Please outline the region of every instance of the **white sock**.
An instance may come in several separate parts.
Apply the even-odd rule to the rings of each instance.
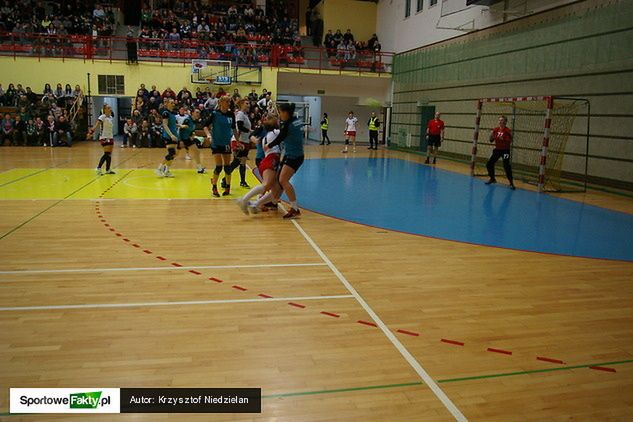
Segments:
[[[292,201],[291,203],[290,201],[291,208],[296,209],[294,210],[298,210],[298,206],[296,201]]]
[[[255,204],[258,207],[260,207],[265,204],[272,201],[271,200],[275,197],[274,196],[272,192],[268,192],[257,200]]]
[[[265,186],[263,185],[259,185],[254,187],[241,198],[243,201],[247,201],[254,196],[265,193]]]

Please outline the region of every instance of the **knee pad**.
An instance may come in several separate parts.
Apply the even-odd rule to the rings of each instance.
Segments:
[[[168,153],[165,157],[165,158],[167,161],[171,161],[175,158],[176,154],[176,149],[172,148],[170,148],[168,149]]]
[[[345,139],[345,145],[348,145],[349,143],[349,139]]]
[[[230,165],[226,165],[225,167],[224,165],[224,171],[226,175],[230,175],[231,174],[233,169],[232,168]]]
[[[216,165],[214,169],[214,173],[216,176],[220,174],[222,170],[222,166]]]

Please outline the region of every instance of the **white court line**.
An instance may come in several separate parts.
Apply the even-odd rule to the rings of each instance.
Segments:
[[[464,422],[468,420],[450,399],[410,353],[372,309],[345,277],[336,267],[319,247],[303,229],[295,219],[291,221],[297,229],[316,252],[367,313],[383,332],[400,353],[452,415],[457,421]]]
[[[327,266],[327,263],[297,263],[295,264],[264,264],[242,265],[227,265],[205,266],[187,266],[177,267],[173,266],[155,267],[132,267],[85,269],[53,269],[31,270],[20,270],[0,271],[0,275],[40,274],[65,273],[97,273],[106,272],[129,271],[165,271],[207,269],[230,269],[253,268],[297,267],[304,267]]]
[[[178,306],[201,305],[215,304],[238,303],[270,302],[285,301],[300,301],[330,299],[339,299],[352,298],[352,295],[333,295],[329,296],[290,297],[276,298],[278,297],[267,298],[239,299],[217,300],[181,301],[153,302],[127,303],[97,304],[58,305],[36,306],[12,307],[0,307],[0,311],[20,311],[43,310],[83,309],[102,308],[120,308],[143,307],[166,306]]]

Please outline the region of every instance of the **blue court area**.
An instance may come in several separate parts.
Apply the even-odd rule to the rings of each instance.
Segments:
[[[483,180],[403,160],[383,158],[308,159],[293,180],[298,192],[301,206],[314,211],[353,222],[409,233],[469,243],[522,250],[575,256],[633,261],[633,215],[618,212],[520,189],[511,192],[501,176],[498,185],[486,186]]]

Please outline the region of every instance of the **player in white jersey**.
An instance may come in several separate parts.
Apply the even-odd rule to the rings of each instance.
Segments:
[[[262,184],[253,188],[241,198],[236,201],[241,210],[248,215],[250,210],[251,213],[257,213],[261,210],[262,206],[271,200],[271,198],[278,197],[281,191],[277,178],[281,153],[280,145],[269,147],[268,145],[276,139],[281,130],[276,129],[278,123],[277,119],[273,117],[268,117],[265,123],[268,132],[265,137],[261,139],[261,141],[265,156],[258,166],[258,171],[262,178]],[[259,200],[253,203],[249,203],[248,200],[257,195],[262,195]],[[263,195],[269,191],[271,195]]]
[[[97,129],[100,129],[99,141],[104,151],[96,170],[97,175],[101,175],[104,174],[102,170],[103,163],[106,165],[106,174],[115,174],[115,172],[111,170],[112,151],[114,146],[113,131],[113,119],[111,106],[106,103],[103,107],[102,113],[98,118],[93,128],[90,129],[88,135],[91,137]]]
[[[232,171],[239,166],[240,182],[241,187],[249,188],[250,187],[246,182],[246,165],[251,144],[249,137],[252,127],[248,112],[250,108],[250,104],[248,100],[244,98],[237,102],[237,110],[235,117],[237,130],[239,134],[239,138],[232,142],[233,160],[230,165]]]
[[[357,125],[358,119],[354,115],[353,111],[350,111],[346,120],[345,121],[345,129],[344,133],[345,139],[345,145],[343,153],[348,153],[348,146],[351,139],[353,151],[354,153],[356,150],[356,143],[355,145],[356,139]]]

